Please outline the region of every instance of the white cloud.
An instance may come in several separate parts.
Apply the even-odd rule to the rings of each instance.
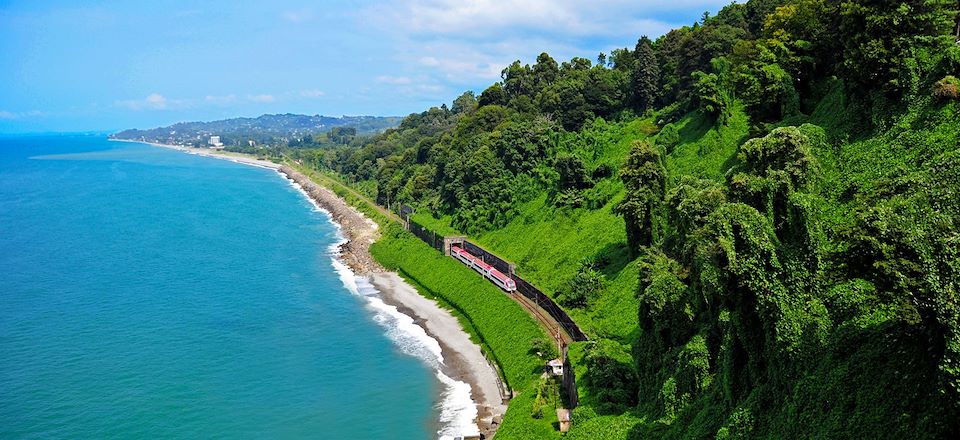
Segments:
[[[0,111],[0,119],[5,120],[10,120],[17,119],[18,115],[8,111]]]
[[[144,101],[147,105],[156,108],[166,108],[167,104],[167,99],[163,96],[157,93],[149,94]]]
[[[418,60],[421,65],[432,68],[446,79],[452,82],[471,82],[477,79],[492,79],[499,78],[500,73],[508,63],[508,57],[497,57],[484,51],[464,47],[458,48],[449,55],[442,58],[431,56],[424,56]]]
[[[570,36],[602,36],[629,35],[635,38],[645,33],[655,37],[672,27],[651,18],[652,14],[694,9],[715,10],[729,3],[729,0],[675,0],[671,1],[603,0],[584,1],[580,0],[396,0],[369,8],[363,13],[364,17],[388,28],[399,27],[417,34],[443,34],[461,37],[485,36],[534,32]]]
[[[397,64],[406,71],[423,72],[412,81],[405,83],[403,77],[381,76],[376,81],[387,84],[424,84],[422,77],[429,77],[455,88],[475,86],[497,80],[503,68],[515,60],[532,63],[538,54],[547,51],[560,63],[576,55],[593,59],[600,51],[609,52],[612,48],[632,46],[641,35],[656,37],[678,26],[653,17],[689,15],[689,11],[717,10],[731,0],[675,0],[668,2],[645,0],[596,0],[588,2],[579,0],[395,0],[378,4],[359,11],[360,24],[390,36]]]
[[[180,108],[186,106],[187,102],[180,100],[170,100],[158,93],[153,93],[142,99],[124,100],[115,101],[115,106],[125,108],[136,111],[145,110],[163,110],[171,108]]]
[[[208,95],[204,97],[203,101],[208,104],[217,105],[227,105],[235,103],[237,99],[236,95],[232,94],[226,95]]]
[[[276,101],[276,99],[273,95],[267,94],[259,94],[255,95],[247,95],[248,100],[253,102],[264,103],[268,103]]]
[[[310,98],[314,99],[319,98],[325,96],[325,92],[317,89],[311,89],[309,90],[304,90],[300,92],[300,96],[306,98]]]

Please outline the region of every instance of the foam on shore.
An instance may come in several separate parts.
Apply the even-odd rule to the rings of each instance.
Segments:
[[[397,307],[385,303],[378,289],[365,277],[357,276],[340,258],[340,246],[349,240],[344,236],[341,226],[335,222],[329,212],[322,208],[305,192],[301,186],[280,172],[283,177],[312,204],[316,211],[325,213],[328,219],[337,229],[338,241],[330,246],[331,263],[347,290],[365,300],[368,309],[372,311],[374,320],[385,329],[387,335],[398,347],[404,353],[417,358],[433,369],[444,389],[438,404],[439,424],[438,438],[445,440],[457,437],[479,435],[480,431],[476,421],[478,414],[476,405],[471,396],[471,387],[468,383],[451,378],[443,372],[444,361],[439,341],[428,334],[425,329],[416,323],[413,318],[399,311]]]

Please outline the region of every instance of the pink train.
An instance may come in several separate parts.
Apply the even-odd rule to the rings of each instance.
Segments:
[[[451,256],[452,256],[480,273],[502,289],[508,292],[512,292],[516,291],[516,285],[515,281],[490,265],[484,262],[479,258],[471,254],[465,250],[457,246],[451,246]]]

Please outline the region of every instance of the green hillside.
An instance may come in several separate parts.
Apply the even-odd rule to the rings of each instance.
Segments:
[[[559,63],[543,53],[532,66],[515,63],[504,70],[503,79],[476,96],[468,91],[450,105],[407,116],[399,127],[337,149],[290,151],[306,165],[334,175],[386,206],[410,205],[418,209],[412,219],[442,234],[463,234],[517,264],[517,272],[560,303],[592,339],[570,348],[582,404],[575,411],[571,438],[960,438],[960,80],[960,3],[940,0],[892,1],[753,0],[725,7],[718,15],[601,57],[597,65],[582,57]],[[521,309],[490,289],[489,297],[461,298],[456,291],[471,275],[399,230],[374,248],[375,257],[417,282],[422,291],[470,306],[469,318],[485,337],[518,392],[497,437],[506,438],[559,438],[552,414],[534,417],[549,395],[537,382],[537,358],[530,352],[531,321],[518,319],[515,333],[481,311],[494,304],[516,315]]]

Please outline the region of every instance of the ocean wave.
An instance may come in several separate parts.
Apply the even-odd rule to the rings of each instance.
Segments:
[[[452,439],[462,436],[479,435],[479,429],[476,423],[477,413],[476,405],[471,396],[471,386],[467,383],[456,380],[444,374],[442,370],[444,361],[440,344],[409,316],[399,311],[397,307],[385,303],[376,287],[366,277],[359,277],[339,258],[341,245],[348,241],[343,234],[341,225],[335,222],[329,212],[318,205],[301,186],[283,173],[279,172],[286,180],[312,204],[316,211],[325,213],[327,218],[335,227],[338,240],[329,247],[332,265],[340,278],[345,288],[353,294],[364,298],[368,307],[373,313],[373,319],[385,329],[387,335],[403,353],[417,358],[434,370],[437,378],[444,387],[438,406],[440,428],[436,435],[442,440]]]

